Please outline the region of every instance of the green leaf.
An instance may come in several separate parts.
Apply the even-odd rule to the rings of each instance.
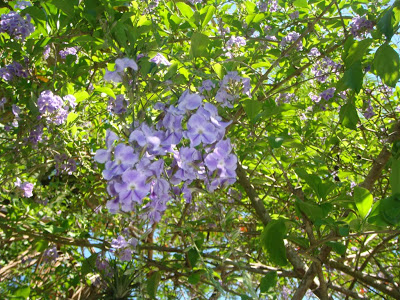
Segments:
[[[320,220],[324,218],[324,213],[322,208],[317,204],[309,202],[305,202],[298,199],[296,199],[296,202],[295,202],[298,208],[308,217],[313,221]]]
[[[380,19],[377,24],[378,29],[386,36],[388,42],[389,41],[390,41],[394,33],[392,23],[393,12],[393,8],[389,8],[385,13]]]
[[[191,268],[194,268],[196,266],[197,262],[200,257],[200,256],[197,250],[193,248],[189,250],[188,253],[187,253]]]
[[[385,221],[395,226],[400,225],[400,195],[398,194],[397,194],[381,200],[380,211],[380,212],[383,217]]]
[[[191,7],[185,3],[183,2],[176,2],[176,6],[177,6],[182,15],[188,19],[190,19],[193,15],[194,13]]]
[[[63,0],[51,0],[51,3],[66,14],[67,16],[72,17],[74,14],[74,5],[77,5],[77,1],[75,0],[67,0],[69,1]]]
[[[373,64],[375,70],[378,76],[380,76],[384,83],[391,87],[395,87],[400,77],[400,61],[398,53],[389,45],[386,43],[379,47],[375,54]]]
[[[164,79],[166,80],[170,79],[175,76],[177,75],[178,63],[174,62],[169,68],[166,74],[164,75]]]
[[[318,175],[312,174],[308,174],[305,170],[300,168],[296,168],[295,171],[297,175],[301,178],[306,181],[306,182],[314,191],[319,199],[325,200],[331,191],[335,188],[335,184],[331,182],[329,182],[323,183],[321,179]]]
[[[224,73],[224,68],[221,64],[217,63],[215,63],[212,67],[219,78],[220,79],[222,80],[224,76],[225,72]]]
[[[67,117],[67,124],[69,124],[76,120],[77,119],[79,115],[78,114],[74,112],[70,112]]]
[[[203,27],[201,28],[205,28],[208,24],[209,22],[212,18],[214,14],[216,8],[215,7],[211,5],[208,9],[204,19],[201,26]]]
[[[253,100],[247,100],[243,101],[243,106],[246,113],[250,121],[253,121],[258,114],[259,114],[261,110],[263,105],[259,101]]]
[[[339,118],[342,123],[342,125],[350,129],[357,130],[357,124],[359,120],[357,112],[355,107],[349,100],[349,102],[341,107],[339,115]]]
[[[41,240],[37,242],[35,246],[36,251],[41,252],[48,248],[48,246],[49,242],[45,240]]]
[[[97,87],[99,88],[95,88],[93,92],[104,93],[111,97],[115,99],[116,97],[112,89],[107,87]]]
[[[339,92],[345,90],[349,88],[353,89],[356,93],[359,93],[362,87],[364,74],[362,68],[361,61],[357,61],[351,65],[351,67],[346,70],[342,78],[337,84],[336,88],[338,93]]]
[[[286,255],[286,251],[284,243],[284,239],[286,232],[286,228],[285,221],[281,219],[275,220],[270,221],[263,231],[261,237],[261,242],[263,247],[267,252],[271,261],[277,265],[284,266],[288,263]]]
[[[263,293],[267,293],[269,289],[270,289],[276,286],[278,280],[277,273],[276,271],[270,271],[261,279],[260,284],[260,292]]]
[[[341,255],[345,255],[347,247],[341,243],[332,241],[329,242],[326,242],[326,245],[330,246],[337,254]]]
[[[373,197],[367,189],[360,187],[355,187],[354,190],[354,200],[358,211],[361,218],[365,219],[369,212],[372,206],[373,202]]]
[[[156,299],[156,295],[161,276],[159,271],[156,271],[148,278],[146,288],[148,294],[152,299]]]
[[[84,276],[89,273],[93,272],[95,269],[95,265],[97,257],[98,257],[98,253],[95,253],[83,261],[81,269],[82,276]]]
[[[281,147],[282,143],[283,145],[284,139],[283,137],[268,137],[268,139],[269,143],[272,148],[277,148]]]
[[[400,193],[400,159],[397,159],[392,161],[391,171],[390,178],[390,183],[392,190],[392,195],[399,193]]]
[[[301,8],[308,8],[308,4],[307,0],[298,0],[294,1],[293,5],[296,7]]]
[[[353,42],[346,52],[347,54],[345,58],[344,59],[345,66],[348,68],[352,66],[353,64],[354,63],[362,60],[362,58],[369,47],[373,41],[372,37],[361,41],[357,41],[353,40]]]
[[[14,292],[13,297],[15,297],[27,299],[30,295],[30,288],[28,285],[27,287],[23,287],[19,288]]]
[[[196,32],[192,35],[191,40],[191,54],[195,57],[208,57],[208,49],[209,37],[201,33]]]

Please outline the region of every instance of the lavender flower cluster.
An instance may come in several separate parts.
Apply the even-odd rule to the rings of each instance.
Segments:
[[[284,48],[288,45],[291,44],[297,40],[300,36],[300,34],[296,32],[289,32],[282,40],[280,44],[281,47]],[[297,50],[301,51],[303,48],[303,46],[302,41],[299,41],[296,46]]]
[[[130,238],[127,242],[124,236],[120,235],[120,236],[112,241],[111,246],[114,250],[115,255],[122,261],[131,261],[132,259],[133,249],[137,247],[138,241],[136,238]]]
[[[274,0],[270,0],[266,2],[262,1],[258,2],[257,5],[259,9],[260,12],[265,12],[267,11],[272,12],[276,12],[278,9],[278,1]]]
[[[122,82],[123,77],[125,69],[127,68],[131,68],[133,70],[137,71],[138,67],[136,63],[133,59],[125,58],[117,58],[115,62],[115,71],[112,71],[106,70],[104,78],[104,80],[108,81],[112,81],[117,83]]]
[[[15,187],[16,187],[22,192],[24,197],[29,198],[33,196],[33,190],[34,186],[32,183],[28,182],[21,183],[23,182],[17,177],[16,180],[15,184],[14,182]]]
[[[2,14],[0,22],[0,33],[4,32],[9,34],[11,37],[24,40],[27,37],[34,32],[35,28],[31,22],[31,17],[26,13],[26,19],[16,12],[12,11],[7,14]]]
[[[338,76],[338,73],[342,67],[343,66],[339,63],[334,62],[333,60],[328,57],[324,57],[323,59],[317,61],[314,65],[311,70],[315,77],[320,83],[324,83],[332,73],[336,73]],[[320,53],[316,48],[312,48],[309,54],[310,57],[315,57],[320,55]]]
[[[169,66],[172,64],[160,53],[157,53],[154,57],[149,60],[149,61],[154,63],[158,65],[162,65]]]
[[[54,159],[55,163],[56,175],[59,175],[63,173],[70,175],[77,170],[77,166],[76,161],[72,158],[68,158],[68,156],[64,153],[62,154],[57,154]]]
[[[17,77],[26,78],[28,77],[28,71],[18,62],[14,62],[9,65],[5,66],[7,67],[0,68],[0,78],[1,78],[6,81],[11,81],[15,78]]]
[[[69,55],[72,55],[77,57],[77,51],[78,51],[76,47],[69,47],[59,51],[59,54],[62,59],[67,59],[65,58]]]
[[[157,105],[156,109],[163,110],[164,117],[158,122],[154,128],[144,123],[138,124],[129,137],[128,145],[124,142],[113,132],[108,129],[106,137],[106,149],[97,150],[94,159],[100,163],[105,163],[103,176],[108,182],[108,193],[113,199],[107,202],[107,208],[114,213],[118,211],[135,211],[137,206],[143,206],[142,218],[154,222],[159,222],[168,202],[173,198],[182,195],[189,203],[192,199],[192,183],[199,180],[205,183],[209,191],[213,191],[219,187],[233,184],[236,180],[236,156],[232,154],[232,147],[229,139],[224,140],[225,130],[229,123],[223,122],[214,104],[203,102],[202,96],[185,91],[179,99],[177,105],[171,105],[167,108],[164,104]],[[171,158],[172,162],[168,168],[165,167],[166,163],[165,157]],[[190,145],[177,148],[182,142],[187,145],[187,140]]]
[[[356,16],[358,17],[353,18],[351,23],[350,26],[350,30],[351,34],[355,37],[362,37],[362,35],[366,32],[368,32],[373,29],[374,25],[375,24],[371,21],[366,19],[365,16],[359,17],[361,16]]]
[[[243,37],[237,36],[239,37],[233,36],[232,35],[228,41],[227,40],[226,47],[229,51],[230,50],[233,48],[239,48],[246,45],[246,41]]]
[[[46,249],[43,254],[43,260],[44,262],[48,262],[57,261],[55,260],[59,257],[57,249],[54,245],[53,247]]]
[[[220,103],[222,107],[226,107],[233,108],[233,101],[239,98],[241,93],[250,96],[250,91],[251,87],[249,78],[242,77],[238,75],[237,71],[228,72],[220,83],[220,87],[215,97],[216,101]]]
[[[45,117],[49,122],[58,125],[64,123],[67,118],[70,111],[74,109],[76,105],[75,101],[76,101],[75,97],[71,95],[68,95],[62,98],[58,95],[54,95],[51,91],[47,90],[43,91],[37,101],[37,104],[41,117]]]
[[[116,98],[114,98],[110,97],[108,103],[108,110],[113,113],[118,114],[122,114],[126,112],[127,108],[128,102],[123,94],[119,94],[121,95],[117,95]]]

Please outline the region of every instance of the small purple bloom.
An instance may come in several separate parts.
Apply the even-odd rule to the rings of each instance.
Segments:
[[[158,65],[162,65],[169,66],[172,64],[160,53],[157,53],[154,57],[150,59],[150,62],[152,62]]]
[[[333,88],[329,88],[321,93],[320,92],[320,97],[324,99],[325,100],[331,100],[329,99],[333,98],[334,94],[335,94],[336,88],[332,87]]]

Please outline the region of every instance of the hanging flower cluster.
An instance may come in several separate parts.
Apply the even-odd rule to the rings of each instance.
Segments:
[[[58,95],[54,95],[51,91],[47,90],[41,93],[37,101],[37,104],[41,117],[45,117],[49,123],[52,123],[58,125],[64,123],[67,118],[70,111],[74,109],[76,105],[75,102],[76,100],[74,96],[68,95],[62,98]]]
[[[0,33],[4,32],[9,34],[11,37],[24,40],[27,37],[34,32],[35,28],[31,22],[31,17],[26,13],[26,19],[16,12],[12,11],[7,14],[2,14],[0,22]]]
[[[154,127],[145,123],[135,124],[127,142],[109,129],[106,133],[106,149],[98,149],[94,158],[97,162],[106,164],[102,175],[108,182],[107,190],[112,199],[107,202],[107,207],[113,214],[121,210],[126,212],[135,211],[141,208],[140,214],[142,218],[148,220],[152,223],[159,222],[170,200],[182,195],[187,202],[191,201],[194,188],[199,186],[199,182],[203,182],[209,191],[232,184],[236,181],[236,171],[237,158],[232,152],[232,147],[229,139],[224,139],[226,128],[231,122],[223,122],[218,113],[217,107],[210,103],[204,102],[202,96],[185,91],[181,96],[176,104],[168,107],[160,102],[155,108],[162,111],[163,116]],[[235,97],[233,92],[250,92],[250,82],[245,78],[238,76],[236,72],[231,72],[221,81],[221,86],[230,98],[224,101],[232,101]],[[114,111],[122,112],[114,102],[112,104]],[[124,98],[116,96],[119,100]]]

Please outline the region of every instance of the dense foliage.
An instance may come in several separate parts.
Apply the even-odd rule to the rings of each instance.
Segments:
[[[397,42],[400,25],[400,2],[385,0],[292,0],[238,1],[200,0],[178,1],[68,0],[0,1],[0,299],[302,299],[306,297],[325,299],[400,299],[400,114],[399,97],[400,61]]]

